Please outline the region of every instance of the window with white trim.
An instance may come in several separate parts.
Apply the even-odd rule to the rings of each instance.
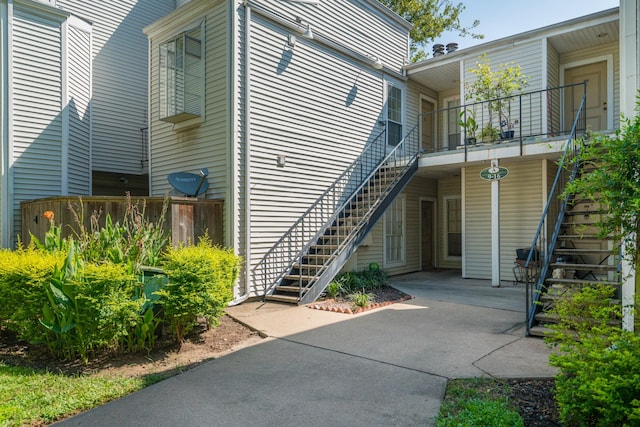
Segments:
[[[405,263],[405,205],[405,196],[399,196],[390,206],[387,210],[384,217],[384,232],[385,236],[384,247],[384,259],[386,267],[402,265]]]
[[[448,258],[457,258],[462,256],[462,206],[461,199],[458,195],[453,197],[444,197],[444,206],[445,210],[444,214],[445,222],[446,249],[445,253]]]
[[[173,38],[159,45],[159,118],[164,121],[176,123],[195,118],[200,117],[203,109],[204,77],[203,44],[202,39],[204,22],[196,27],[184,32]]]

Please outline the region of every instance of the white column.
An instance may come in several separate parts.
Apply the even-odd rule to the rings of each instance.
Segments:
[[[492,274],[492,287],[500,287],[500,186],[500,180],[494,179],[491,183],[491,230],[492,240],[491,244]],[[492,167],[498,167],[498,160],[492,160]]]
[[[640,20],[638,16],[640,12],[640,0],[620,0],[620,63],[621,113],[631,118],[635,113],[636,96],[640,85]],[[636,291],[635,286],[635,277],[638,272],[634,271],[632,266],[626,259],[622,265],[622,277],[623,281],[621,293],[623,308],[623,330],[634,331],[634,312],[629,306],[633,304]]]

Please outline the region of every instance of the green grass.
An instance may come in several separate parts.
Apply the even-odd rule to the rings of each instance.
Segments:
[[[506,427],[516,427],[523,426],[523,420],[508,400],[510,388],[505,384],[495,380],[480,378],[464,379],[452,380],[448,382],[445,398],[439,412],[436,422],[436,427],[456,427],[479,426]]]
[[[102,404],[140,389],[160,380],[161,376],[145,378],[107,378],[92,376],[69,376],[59,373],[39,371],[27,368],[8,366],[0,362],[0,427],[48,423]]]

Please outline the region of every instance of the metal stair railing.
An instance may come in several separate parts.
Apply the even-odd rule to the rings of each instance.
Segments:
[[[528,256],[524,265],[526,272],[526,335],[529,336],[530,329],[533,325],[534,317],[538,308],[538,303],[552,259],[553,254],[560,232],[566,208],[569,202],[570,195],[566,194],[562,196],[567,183],[572,182],[578,173],[579,163],[575,161],[581,150],[580,140],[586,132],[586,86],[571,129],[560,163],[535,235],[531,244]],[[547,245],[545,239],[550,225],[548,221],[552,220],[552,214],[557,213],[552,235]],[[530,274],[534,268],[539,270],[539,275]],[[537,276],[537,280],[534,282],[530,279]],[[570,164],[574,166],[569,169]]]
[[[419,127],[417,124],[386,157],[358,188],[352,198],[344,203],[326,225],[330,226],[345,218],[345,212],[349,212],[352,217],[357,218],[357,223],[347,226],[337,227],[337,233],[330,236],[335,239],[336,248],[331,251],[331,261],[323,265],[307,282],[304,287],[302,278],[299,279],[299,298],[301,303],[306,303],[314,301],[343,266],[394,198],[405,186],[413,175],[407,172],[417,170],[417,162],[420,152]],[[307,255],[310,248],[317,240],[325,236],[325,228],[313,238],[298,255],[294,263],[301,263],[303,257]],[[381,182],[376,181],[376,176],[385,169],[385,179]],[[389,180],[388,170],[393,171],[393,178]],[[357,206],[358,201],[362,202],[364,206]],[[355,201],[357,208],[351,207]],[[362,200],[357,198],[363,196]]]
[[[411,159],[416,159],[419,151],[416,126],[392,151],[387,154],[386,135],[384,131],[366,146],[360,155],[283,235],[263,257],[254,270],[254,278],[262,280],[265,295],[269,294],[284,278],[296,262],[300,262],[309,249],[343,213],[345,209],[358,194],[363,194],[365,186],[380,168],[388,164],[397,165],[401,155],[407,165]],[[342,240],[338,234],[337,239],[341,240],[342,246],[348,241],[346,234]],[[361,226],[356,225],[351,232],[352,237]],[[364,214],[360,222],[365,218]]]

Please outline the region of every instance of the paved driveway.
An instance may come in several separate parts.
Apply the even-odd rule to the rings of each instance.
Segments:
[[[228,309],[231,315],[270,336],[263,343],[240,350],[108,404],[65,421],[61,425],[180,426],[340,426],[432,426],[449,378],[484,376],[509,377],[550,377],[554,372],[547,364],[549,351],[540,339],[524,338],[524,290],[515,287],[493,288],[481,282],[444,283],[446,277],[417,274],[393,279],[394,286],[417,297],[412,300],[358,315],[341,314],[271,303],[252,302]]]

